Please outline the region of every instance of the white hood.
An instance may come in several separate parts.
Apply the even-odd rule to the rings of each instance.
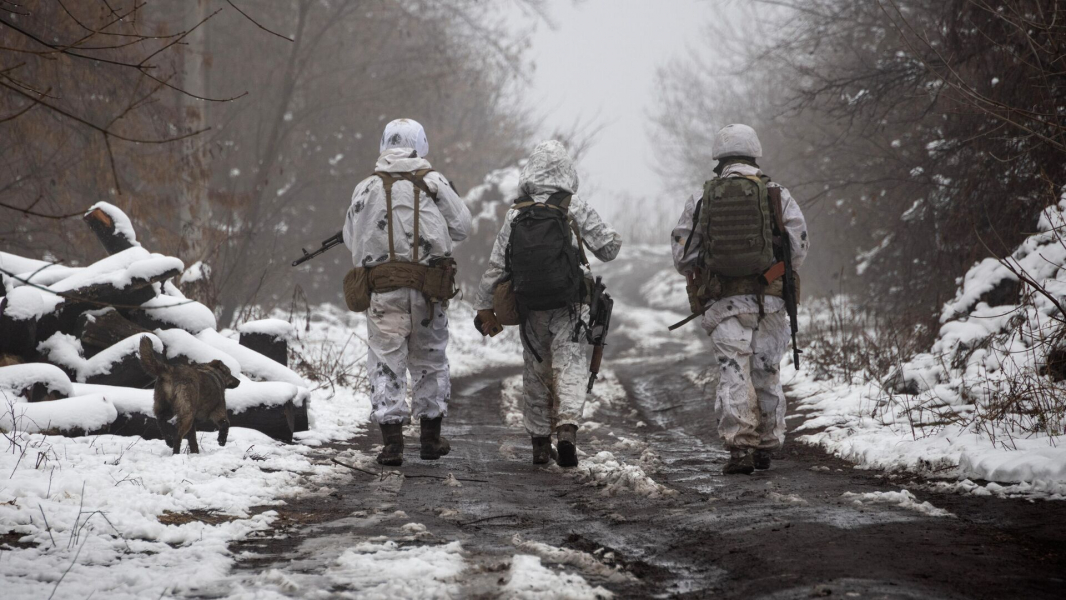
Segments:
[[[520,178],[520,188],[523,193],[538,201],[542,201],[551,194],[560,191],[566,191],[576,195],[579,187],[579,178],[572,160],[563,144],[554,140],[548,140],[537,145],[521,171]]]
[[[385,150],[379,157],[375,165],[375,170],[388,173],[411,172],[432,168],[430,163],[426,159],[419,157],[415,151],[409,148],[394,148]]]
[[[383,153],[388,149],[401,148],[416,152],[419,157],[426,157],[429,152],[428,140],[423,127],[419,122],[411,119],[398,119],[391,122],[386,126],[381,139],[379,151]]]

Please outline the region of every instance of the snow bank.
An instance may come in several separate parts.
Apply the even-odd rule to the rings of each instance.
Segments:
[[[85,432],[92,432],[107,428],[117,417],[117,412],[113,404],[101,395],[89,395],[56,400],[32,403],[18,403],[8,404],[0,416],[0,430],[7,432],[15,431],[28,433],[51,432],[68,432],[78,430]]]
[[[273,381],[289,383],[296,386],[307,387],[305,380],[287,367],[247,347],[240,345],[238,341],[225,337],[212,329],[205,329],[198,334],[196,339],[209,346],[226,353],[239,363],[239,371],[250,377],[263,381]]]
[[[73,387],[69,378],[61,369],[53,365],[45,363],[28,363],[23,364],[0,367],[0,400],[12,399],[23,391],[39,383],[45,386],[48,391],[65,397],[74,395]]]
[[[289,340],[294,337],[293,325],[289,322],[281,319],[261,319],[263,320],[251,321],[239,325],[237,329],[240,334],[257,334],[266,335],[278,339]]]

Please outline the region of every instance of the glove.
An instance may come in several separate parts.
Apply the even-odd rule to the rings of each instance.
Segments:
[[[492,309],[482,309],[477,312],[474,320],[474,324],[477,329],[483,336],[487,335],[492,337],[504,331]]]

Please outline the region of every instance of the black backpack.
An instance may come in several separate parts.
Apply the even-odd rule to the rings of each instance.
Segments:
[[[530,310],[539,311],[567,308],[581,301],[584,279],[581,264],[586,262],[580,244],[576,247],[573,242],[572,224],[568,212],[571,194],[563,191],[554,194],[544,203],[534,202],[529,196],[515,200],[513,208],[519,211],[512,221],[510,239],[506,255],[506,262],[520,314]]]

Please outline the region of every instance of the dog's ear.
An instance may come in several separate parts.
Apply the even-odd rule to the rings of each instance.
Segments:
[[[222,374],[224,384],[227,389],[232,389],[238,387],[240,380],[236,378],[222,361],[218,360],[214,360],[208,365],[218,371]]]

